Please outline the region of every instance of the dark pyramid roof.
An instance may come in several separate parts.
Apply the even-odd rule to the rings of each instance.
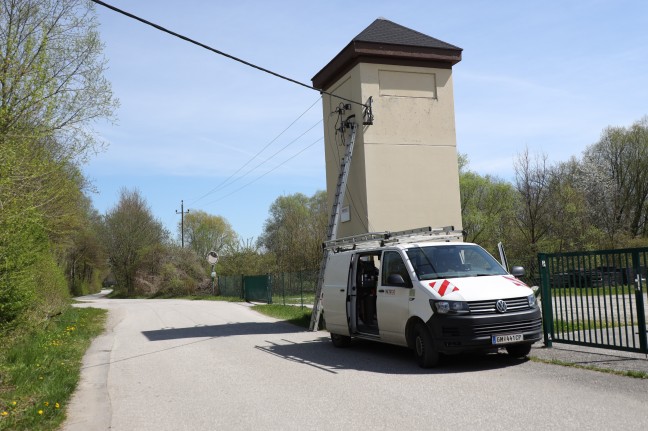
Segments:
[[[437,68],[449,68],[461,61],[462,49],[458,47],[410,29],[380,17],[359,34],[321,70],[312,78],[313,86],[319,89],[326,89],[356,65],[360,63],[373,63]]]
[[[354,38],[353,41],[386,44],[402,45],[416,47],[422,47],[442,49],[446,49],[461,50],[461,48],[455,46],[400,25],[383,18],[378,18],[369,26]]]

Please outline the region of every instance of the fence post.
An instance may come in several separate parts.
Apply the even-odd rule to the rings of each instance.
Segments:
[[[245,296],[245,291],[244,287],[245,281],[245,276],[243,275],[241,275],[240,294],[240,298],[242,299],[246,299]]]
[[[548,268],[547,255],[543,253],[538,253],[538,259],[541,282],[541,298],[543,321],[544,343],[546,347],[552,347],[553,319],[553,314],[551,300],[551,295],[550,276]]]
[[[643,353],[648,353],[648,347],[645,314],[643,292],[643,286],[646,282],[642,275],[639,255],[639,251],[634,251],[632,255],[634,270],[635,275],[636,273],[635,284],[635,294],[637,310],[638,330],[640,348]]]
[[[303,310],[304,305],[303,294],[303,280],[304,276],[303,272],[305,272],[303,270],[299,272],[299,276],[300,292],[300,301],[301,307]]]

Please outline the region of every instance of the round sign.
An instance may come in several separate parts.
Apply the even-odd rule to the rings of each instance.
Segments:
[[[218,260],[218,254],[214,251],[210,251],[207,256],[207,259],[208,263],[212,264],[216,264]]]

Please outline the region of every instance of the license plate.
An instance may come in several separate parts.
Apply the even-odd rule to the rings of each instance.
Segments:
[[[524,334],[514,334],[510,335],[502,335],[492,336],[492,344],[494,345],[505,344],[522,341],[524,340],[523,335]]]

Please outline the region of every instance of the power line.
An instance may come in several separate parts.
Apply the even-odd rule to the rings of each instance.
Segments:
[[[315,141],[310,144],[292,156],[273,168],[246,184],[233,191],[228,194],[221,197],[213,201],[206,204],[205,206],[213,204],[222,200],[243,189],[264,177],[274,171],[299,155],[316,144],[324,139],[322,136]]]
[[[233,183],[240,179],[244,177],[255,169],[255,168],[250,171],[246,174],[241,177],[230,182],[231,179],[238,173],[255,159],[288,130],[300,119],[316,105],[321,99],[320,97],[282,131],[274,138],[270,141],[259,151],[250,159],[239,168],[226,179],[206,193],[201,196],[195,200],[191,203],[192,205],[229,184]],[[304,135],[302,134],[300,137]]]
[[[188,42],[215,53],[226,57],[266,73],[309,89],[317,91],[321,94],[326,94],[333,97],[364,107],[367,111],[371,111],[371,103],[365,104],[322,90],[272,71],[239,58],[219,50],[173,31],[147,20],[123,10],[99,0],[90,0],[93,2],[133,19]]]
[[[318,122],[314,124],[300,135],[281,148],[269,157],[262,161],[253,168],[240,177],[235,180],[236,181],[241,179],[245,177],[254,171],[262,165],[269,161],[305,135],[317,126],[323,121],[319,120]]]
[[[318,122],[314,124],[308,129],[270,156],[262,161],[243,175],[237,178],[233,181],[228,184],[229,185],[233,184],[238,181],[244,178],[253,172],[261,166],[269,161],[308,133],[322,122],[320,119]],[[273,170],[284,164],[289,160],[290,160],[296,156],[292,156],[292,157],[286,160],[276,167]],[[313,143],[296,154],[299,154],[305,150],[306,148],[310,148],[315,143]],[[217,201],[213,201],[206,205],[208,205]],[[273,171],[271,170],[264,175]],[[250,184],[249,182],[246,186]],[[237,192],[240,188],[236,190]],[[319,140],[324,139],[320,138]],[[251,181],[253,182],[257,180]],[[230,194],[225,196],[229,196]]]

